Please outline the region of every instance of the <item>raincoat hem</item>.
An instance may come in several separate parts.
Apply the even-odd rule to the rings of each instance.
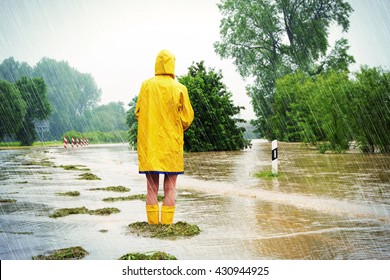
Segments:
[[[158,171],[139,171],[139,174],[161,174],[174,175],[183,174],[184,172],[185,171],[179,172],[174,172]]]

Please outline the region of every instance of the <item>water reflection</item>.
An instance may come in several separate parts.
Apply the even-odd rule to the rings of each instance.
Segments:
[[[389,225],[374,219],[357,219],[353,217],[332,215],[321,213],[317,211],[303,210],[295,207],[283,205],[276,205],[271,203],[261,202],[256,205],[257,213],[256,218],[259,225],[260,237],[255,240],[254,243],[260,255],[270,256],[270,258],[287,259],[390,259],[390,244]]]

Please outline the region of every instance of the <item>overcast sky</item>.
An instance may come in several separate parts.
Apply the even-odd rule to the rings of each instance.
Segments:
[[[91,73],[102,92],[102,103],[113,101],[122,101],[127,105],[132,98],[137,95],[142,81],[154,75],[154,63],[157,53],[162,49],[167,49],[176,55],[176,74],[184,75],[192,62],[205,61],[206,66],[222,70],[225,83],[232,92],[235,104],[247,107],[242,116],[248,119],[254,117],[248,98],[245,93],[245,83],[236,72],[231,61],[221,60],[214,52],[213,43],[219,40],[219,27],[221,16],[216,6],[217,0],[97,0],[0,0],[0,62],[11,56],[20,61],[24,61],[33,66],[43,57],[68,61],[71,66],[84,73]],[[348,34],[343,35],[349,39],[352,53],[357,61],[355,69],[362,64],[373,66],[382,66],[389,69],[390,63],[390,25],[389,20],[390,0],[349,0],[355,10],[351,17],[351,27]],[[331,38],[339,38],[342,34],[332,29]]]

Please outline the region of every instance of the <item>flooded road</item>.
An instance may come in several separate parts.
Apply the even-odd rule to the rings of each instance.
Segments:
[[[320,154],[299,144],[279,143],[279,176],[275,178],[257,178],[254,173],[270,170],[271,160],[271,143],[255,139],[252,149],[238,152],[190,153],[185,155],[186,173],[178,178],[177,210],[174,222],[183,221],[198,225],[201,230],[200,236],[163,240],[132,235],[127,227],[130,223],[146,220],[144,200],[106,202],[102,199],[109,197],[145,194],[145,177],[138,174],[137,154],[125,144],[111,145],[93,145],[77,149],[45,148],[0,151],[0,241],[0,259],[25,259],[57,249],[82,245],[90,254],[84,259],[116,259],[131,252],[163,251],[182,259],[390,259],[390,155],[363,155],[359,153],[335,154]],[[119,208],[122,212],[108,216],[73,215],[55,219],[48,217],[58,208],[83,207],[90,209],[109,207]],[[82,165],[102,179],[97,181],[79,180],[78,176],[84,171],[64,170],[60,165]],[[100,188],[119,185],[131,188],[127,194],[103,191],[91,191],[91,188]],[[57,194],[77,190],[81,195],[76,197],[62,196]]]

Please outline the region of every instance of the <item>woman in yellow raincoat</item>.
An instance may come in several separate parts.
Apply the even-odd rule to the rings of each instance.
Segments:
[[[159,185],[159,174],[164,174],[164,200],[161,209],[161,224],[172,224],[175,210],[176,182],[178,174],[184,173],[184,159],[183,155],[184,137],[184,132],[190,125],[194,118],[194,114],[188,94],[187,88],[179,82],[175,80],[175,58],[173,54],[166,50],[162,50],[157,56],[155,66],[155,76],[143,82],[138,98],[135,114],[138,121],[138,138],[137,142],[139,169],[139,173],[146,174],[147,186],[146,207],[148,222],[150,224],[159,224],[159,207],[157,197]]]

